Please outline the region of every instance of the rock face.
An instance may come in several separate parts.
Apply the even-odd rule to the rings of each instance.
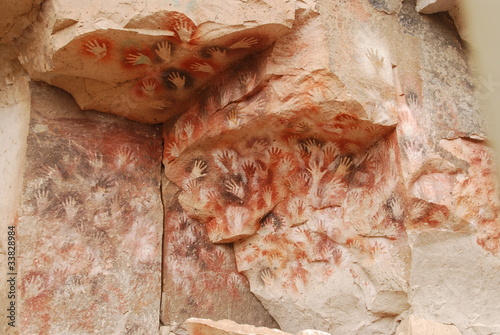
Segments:
[[[434,321],[431,321],[416,317],[415,315],[410,315],[409,318],[403,321],[398,328],[395,334],[398,335],[462,335],[458,328],[452,325],[444,325]]]
[[[179,334],[184,331],[182,324],[190,317],[221,319],[228,319],[243,323],[275,328],[279,326],[250,291],[248,279],[237,271],[235,257],[233,249],[230,245],[214,245],[209,239],[204,225],[189,217],[179,204],[177,195],[179,188],[165,178],[163,185],[163,198],[165,202],[165,217],[164,221],[162,303],[161,320],[169,332]]]
[[[19,212],[19,243],[28,246],[20,262],[20,328],[26,333],[155,333],[158,328],[158,315],[169,333],[184,334],[181,324],[190,316],[218,319],[231,318],[238,322],[277,327],[294,334],[308,328],[335,334],[415,334],[420,328],[429,333],[500,334],[500,249],[499,194],[479,107],[479,96],[467,53],[450,17],[440,11],[453,11],[451,1],[372,0],[240,1],[162,1],[78,4],[66,1],[46,0],[36,20],[14,43],[21,62],[30,76],[71,92],[80,108],[52,88],[34,83],[29,93],[13,48],[6,53],[9,105],[26,118],[26,96],[33,95],[22,205]],[[161,128],[79,109],[96,109],[146,123],[164,123]],[[21,142],[10,154],[23,151],[23,126],[19,126]],[[12,174],[6,180],[19,184],[20,175]],[[162,159],[166,179],[159,178]],[[6,204],[12,216],[16,205]]]
[[[314,328],[334,334],[357,332],[361,334],[393,333],[403,314],[412,311],[430,320],[456,325],[465,334],[481,331],[498,331],[497,289],[500,277],[495,270],[498,266],[498,197],[488,149],[485,145],[477,98],[467,56],[450,20],[445,15],[427,19],[415,12],[414,3],[404,2],[390,15],[374,2],[320,2],[319,7],[298,11],[291,31],[278,40],[272,48],[226,73],[206,91],[204,99],[177,119],[165,124],[165,164],[167,177],[181,188],[179,202],[189,216],[205,224],[211,241],[215,243],[234,242],[238,270],[247,276],[252,290],[285,332],[296,333],[305,328]],[[460,291],[467,291],[467,307],[463,307]],[[482,296],[480,286],[490,297]],[[448,273],[446,284],[441,280]]]
[[[109,115],[81,112],[67,94],[45,84],[33,84],[31,88],[32,96],[31,117],[22,202],[17,230],[21,253],[19,259],[18,329],[20,334],[67,334],[86,333],[121,334],[126,333],[157,334],[160,296],[162,224],[163,220],[160,189],[161,134],[158,127],[134,123]]]
[[[54,0],[45,1],[38,21],[31,26],[30,33],[19,42],[22,50],[22,61],[32,78],[45,81],[66,90],[72,94],[82,109],[93,109],[109,112],[142,122],[155,123],[163,122],[188,108],[197,92],[202,89],[217,75],[246,56],[266,48],[290,26],[293,20],[294,2],[280,1],[271,6],[263,2],[240,4],[235,8],[228,2],[197,1],[196,6],[192,2],[164,5],[162,0],[145,3],[93,3],[77,4]]]
[[[257,327],[250,325],[238,324],[230,320],[225,320],[215,321],[206,319],[194,318],[189,318],[184,324],[190,335],[234,335],[239,334],[243,335],[245,334],[268,335],[292,335],[277,329],[273,329],[262,327]]]
[[[0,72],[5,81],[0,81],[0,150],[1,154],[0,167],[0,220],[0,266],[2,270],[0,274],[0,310],[2,310],[2,321],[0,325],[0,334],[13,334],[8,323],[16,320],[15,313],[11,320],[11,313],[8,309],[12,301],[15,303],[15,296],[9,294],[16,285],[6,281],[16,276],[7,273],[17,273],[18,267],[16,260],[16,248],[20,246],[16,242],[17,232],[16,225],[18,208],[21,198],[24,161],[27,144],[26,139],[28,135],[30,108],[30,101],[29,78],[22,75],[21,66],[15,61],[15,56],[9,48],[2,48],[0,52],[0,57],[2,64]]]

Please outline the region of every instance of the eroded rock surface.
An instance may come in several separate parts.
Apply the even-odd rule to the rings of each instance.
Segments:
[[[214,319],[229,319],[241,323],[274,328],[279,326],[259,301],[250,291],[250,286],[246,277],[237,270],[234,252],[232,246],[227,244],[214,244],[209,240],[205,225],[189,217],[179,204],[177,196],[179,188],[165,178],[163,185],[163,198],[165,202],[164,236],[163,245],[162,307],[160,318],[164,326],[173,334],[186,334],[183,324],[187,319],[192,317]]]
[[[51,332],[154,332],[158,324],[161,222],[165,218],[162,319],[170,332],[180,334],[179,323],[197,311],[211,318],[228,317],[240,322],[274,324],[273,318],[288,334],[311,328],[334,334],[391,334],[408,314],[418,315],[435,330],[444,324],[454,324],[462,334],[499,333],[499,201],[490,152],[486,144],[475,81],[466,51],[448,14],[421,15],[417,12],[451,11],[450,1],[401,1],[397,0],[236,2],[210,1],[81,3],[46,0],[36,22],[16,42],[21,62],[33,79],[46,81],[73,94],[81,109],[95,109],[147,123],[163,123],[163,162],[170,189],[164,191],[166,213],[161,213],[159,190],[159,130],[108,116],[83,114],[73,107],[66,113],[48,102],[49,93],[37,93],[37,100],[48,104],[34,110],[30,134],[24,196],[19,228],[23,244],[35,246],[24,256],[22,279],[23,329],[34,334],[39,327]],[[105,313],[95,317],[91,311],[100,305],[90,295],[110,303]],[[60,308],[62,302],[68,306],[48,321],[48,311]],[[421,323],[409,318],[407,332]],[[248,293],[248,286],[269,313]]]
[[[39,19],[18,43],[22,53],[21,60],[33,79],[42,80],[64,89],[72,94],[82,109],[94,109],[120,115],[140,122],[159,123],[187,110],[197,96],[197,92],[204,88],[215,76],[246,56],[265,49],[287,30],[293,21],[295,6],[294,1],[281,1],[271,5],[264,2],[214,3],[210,1],[174,3],[167,6],[161,1],[130,3],[94,3],[76,4],[63,1],[49,0],[44,2]]]
[[[24,186],[17,230],[20,249],[18,269],[18,328],[20,334],[67,334],[84,333],[121,334],[129,332],[156,334],[159,324],[162,225],[163,219],[160,189],[161,134],[158,127],[131,122],[111,115],[80,111],[72,99],[66,93],[45,84],[31,84],[31,118],[24,178]]]
[[[371,2],[321,2],[319,8],[298,12],[291,31],[278,40],[272,48],[228,72],[206,90],[201,100],[179,118],[165,124],[165,164],[167,177],[181,188],[179,202],[189,216],[205,224],[211,241],[215,243],[234,242],[238,269],[248,277],[252,290],[285,331],[295,333],[305,328],[315,328],[334,334],[345,334],[354,330],[364,334],[393,332],[402,313],[413,310],[431,320],[454,324],[466,334],[478,329],[497,329],[498,325],[490,313],[484,313],[484,321],[476,321],[480,306],[494,306],[498,244],[498,196],[489,151],[483,142],[484,136],[468,58],[450,20],[445,16],[431,20],[415,12],[414,3],[406,2],[391,16]],[[470,276],[463,283],[460,273],[470,267],[453,262],[448,245],[468,245],[466,241],[475,241],[474,252],[489,279]],[[478,301],[458,311],[455,307],[462,305],[458,292],[466,287],[481,287],[492,293],[490,297],[467,295],[467,301]],[[432,266],[445,267],[446,259],[453,263],[448,284],[435,284],[438,276],[432,274]],[[431,301],[438,290],[447,297],[446,312],[435,309]],[[437,260],[431,267],[420,261],[420,255]],[[429,242],[441,234],[446,235],[441,242]]]

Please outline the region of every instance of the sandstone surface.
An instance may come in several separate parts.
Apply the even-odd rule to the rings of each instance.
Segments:
[[[384,0],[164,1],[79,2],[48,0],[6,5],[7,20],[2,21],[2,72],[0,117],[3,197],[1,234],[9,224],[17,227],[19,246],[18,326],[22,334],[154,334],[160,332],[183,335],[188,331],[181,325],[189,317],[224,319],[276,328],[292,335],[310,328],[331,334],[500,334],[500,234],[498,186],[480,108],[481,96],[467,50],[455,1]],[[48,84],[28,83],[28,76],[69,91],[74,99]],[[6,239],[1,237],[0,264],[6,264]],[[199,322],[192,331],[210,332]]]
[[[421,318],[419,318],[414,315],[411,315],[401,323],[396,332],[395,335],[462,335],[458,328],[452,325],[445,325],[438,322],[426,320]]]
[[[161,134],[158,127],[133,123],[111,115],[93,112],[82,112],[67,93],[42,83],[30,85],[32,100],[22,199],[17,227],[20,250],[18,263],[18,334],[74,334],[81,333],[122,334],[126,333],[157,334],[159,325],[158,308],[160,304],[162,229],[163,216],[160,189]]]

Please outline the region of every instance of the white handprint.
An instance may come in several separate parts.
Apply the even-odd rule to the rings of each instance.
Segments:
[[[156,87],[156,83],[154,80],[148,79],[149,80],[144,80],[141,88],[144,93],[149,96],[153,96],[155,92]]]
[[[141,65],[146,64],[150,65],[152,64],[150,58],[147,56],[141,53],[136,53],[138,54],[129,54],[126,58],[126,62],[133,65]]]
[[[197,159],[194,164],[193,168],[191,172],[191,177],[194,179],[198,178],[203,177],[207,174],[206,170],[208,166],[206,162],[202,160]]]
[[[64,209],[68,220],[72,220],[76,215],[78,211],[79,206],[74,198],[70,196],[63,201],[62,206]]]
[[[191,121],[187,121],[184,125],[183,129],[188,138],[191,137],[192,133],[193,133],[194,129],[193,123]]]
[[[269,269],[264,269],[266,270],[263,270],[260,276],[265,286],[270,286],[272,285],[274,281],[274,277]]]
[[[46,210],[44,209],[48,206],[49,200],[49,191],[46,189],[40,189],[36,191],[35,195],[37,207],[38,210],[41,211]]]
[[[193,31],[192,27],[190,27],[186,21],[180,21],[182,22],[177,22],[174,28],[176,31],[181,41],[186,43],[190,42]]]
[[[156,54],[161,58],[164,62],[169,63],[171,62],[171,57],[172,51],[170,43],[164,41],[157,44],[157,49],[155,49]]]
[[[181,74],[178,72],[173,72],[168,75],[167,79],[178,88],[184,88],[185,82],[185,76]]]
[[[258,41],[256,38],[252,37],[246,37],[241,40],[231,45],[230,48],[232,49],[249,48],[258,43]]]
[[[243,200],[245,195],[245,191],[242,184],[231,179],[227,180],[224,184],[226,191],[232,194],[238,198],[242,200]]]
[[[166,147],[166,153],[168,153],[171,157],[176,158],[180,155],[180,150],[177,144],[178,143],[172,142]]]
[[[201,63],[195,63],[191,65],[191,68],[193,71],[202,72],[214,74],[214,70],[212,66],[211,66],[207,63],[199,62]]]
[[[97,59],[97,60],[101,59],[107,55],[107,47],[105,43],[101,43],[103,44],[101,46],[97,40],[91,40],[93,41],[88,41],[85,45],[85,50],[95,55]]]

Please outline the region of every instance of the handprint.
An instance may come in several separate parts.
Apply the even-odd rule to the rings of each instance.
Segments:
[[[242,184],[231,179],[225,182],[224,185],[227,192],[232,194],[238,198],[242,200],[243,200],[245,195],[245,191]]]
[[[381,56],[379,56],[378,51],[374,49],[370,48],[367,52],[366,55],[376,70],[379,71],[383,66],[384,58]]]
[[[150,65],[152,64],[150,58],[147,56],[141,53],[136,53],[138,54],[129,54],[126,58],[126,62],[133,65],[141,65],[145,64]]]
[[[252,37],[246,37],[241,40],[231,45],[230,48],[232,49],[249,48],[258,43],[258,41],[256,38]]]
[[[347,174],[349,170],[353,164],[350,158],[348,157],[343,157],[340,161],[339,165],[336,171],[336,174],[343,176],[347,175]]]
[[[222,58],[226,56],[226,49],[216,46],[206,49],[205,53],[214,58]]]
[[[126,166],[132,164],[136,159],[136,158],[133,151],[129,146],[123,145],[118,149],[117,153],[116,160],[117,165],[120,167]]]
[[[95,55],[98,61],[107,55],[107,47],[105,43],[103,42],[101,46],[98,41],[94,39],[95,40],[89,41],[85,44],[85,50]]]
[[[309,163],[307,170],[311,175],[313,179],[313,180],[318,181],[324,176],[327,171],[326,169],[322,171],[321,170],[322,164],[319,163],[315,161],[313,161]]]
[[[192,122],[190,121],[186,121],[184,125],[183,130],[187,137],[188,138],[190,138],[193,133],[194,129],[194,126]]]
[[[202,160],[198,159],[194,163],[190,176],[195,179],[197,178],[204,177],[207,173],[206,171],[208,166],[206,162]]]
[[[172,102],[166,99],[161,99],[163,100],[155,100],[150,102],[149,104],[151,108],[159,110],[162,110],[171,106],[172,106]]]
[[[169,74],[167,78],[170,82],[178,88],[184,88],[185,82],[185,76],[181,74],[178,72],[173,72]]]
[[[229,123],[229,125],[231,128],[235,126],[239,125],[239,119],[238,110],[236,109],[234,109],[230,111],[226,117],[226,118]]]
[[[166,147],[166,153],[167,153],[173,158],[177,158],[180,154],[180,150],[177,144],[178,143],[172,142]]]
[[[256,79],[256,73],[244,73],[239,76],[239,80],[242,85],[243,85],[249,90],[255,87]]]
[[[215,72],[212,66],[205,62],[206,63],[198,62],[200,63],[195,63],[191,65],[191,69],[194,71],[201,72],[209,73],[211,74],[215,73]]]
[[[186,43],[190,42],[192,34],[193,34],[193,28],[189,26],[188,22],[184,21],[179,21],[181,22],[177,22],[174,28],[176,31],[181,41]]]
[[[270,286],[272,285],[274,281],[274,277],[269,269],[264,269],[266,270],[263,270],[260,276],[265,286]]]
[[[41,211],[46,210],[44,209],[48,206],[49,200],[49,193],[47,189],[40,189],[35,192],[35,196],[37,207],[38,210]]]
[[[156,83],[154,80],[148,79],[149,80],[144,80],[141,88],[144,93],[149,96],[153,96],[155,92],[156,87]]]
[[[70,196],[63,201],[62,206],[64,209],[68,220],[72,220],[76,215],[78,211],[78,207],[79,207],[74,198]]]
[[[270,207],[272,204],[273,195],[272,188],[268,186],[263,188],[263,198],[267,206]]]
[[[102,168],[103,164],[104,164],[103,159],[103,155],[100,153],[96,151],[89,153],[89,162],[92,167],[97,170],[101,168]]]
[[[155,52],[164,62],[169,63],[171,62],[171,58],[172,50],[170,43],[164,41],[157,44],[157,49],[155,49]]]

